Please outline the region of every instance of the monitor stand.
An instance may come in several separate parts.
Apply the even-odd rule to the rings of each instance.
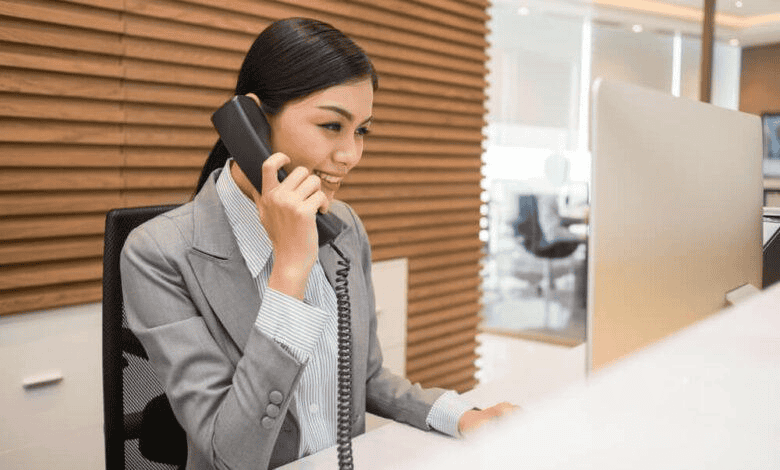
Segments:
[[[731,306],[735,305],[760,292],[758,288],[753,285],[748,283],[726,293],[726,306]]]

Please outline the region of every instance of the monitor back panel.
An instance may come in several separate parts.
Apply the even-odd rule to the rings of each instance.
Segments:
[[[762,236],[762,137],[759,117],[618,82],[598,79],[594,87],[592,134],[593,149],[588,282],[588,370],[596,370],[725,307],[725,293],[747,283],[761,288]]]

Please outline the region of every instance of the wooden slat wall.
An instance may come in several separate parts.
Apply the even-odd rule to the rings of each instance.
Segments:
[[[297,0],[260,1],[240,0],[74,0],[63,2],[36,0],[0,0],[0,315],[100,300],[102,234],[105,212],[110,208],[186,201],[190,197],[201,166],[216,137],[208,117],[230,95],[243,55],[258,32],[275,18],[309,15],[331,23],[361,44],[374,61],[380,73],[380,89],[375,98],[375,124],[361,163],[352,173],[338,196],[356,208],[370,233],[376,261],[401,257],[409,258],[409,287],[407,369],[410,380],[464,391],[474,386],[475,336],[480,306],[479,269],[483,246],[479,239],[481,161],[485,87],[487,0],[359,0],[347,1]]]

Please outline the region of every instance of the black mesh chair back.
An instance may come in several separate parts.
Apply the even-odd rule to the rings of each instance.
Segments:
[[[187,446],[185,434],[176,420],[162,388],[148,362],[146,353],[138,340],[128,328],[124,312],[119,260],[121,251],[127,237],[134,228],[146,221],[178,206],[169,205],[136,208],[116,209],[107,213],[104,243],[102,319],[103,331],[103,376],[105,455],[107,469],[183,469],[186,463]]]
[[[572,254],[580,244],[584,243],[584,239],[575,235],[552,238],[547,238],[541,226],[538,199],[536,195],[520,195],[519,200],[519,212],[518,217],[514,222],[513,227],[516,235],[522,237],[524,247],[527,251],[540,258],[565,258]]]

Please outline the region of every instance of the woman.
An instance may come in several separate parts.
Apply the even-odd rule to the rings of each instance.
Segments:
[[[121,263],[127,321],[145,347],[177,417],[188,436],[188,469],[275,467],[330,446],[336,443],[336,300],[332,285],[339,257],[331,246],[318,247],[315,215],[317,211],[334,213],[345,226],[333,244],[351,260],[349,283],[353,339],[352,434],[365,432],[365,411],[454,436],[509,408],[505,403],[483,411],[473,410],[453,392],[421,388],[383,368],[376,330],[369,243],[361,222],[349,206],[333,199],[343,179],[362,157],[363,138],[371,125],[373,94],[377,87],[377,74],[364,52],[335,28],[314,20],[298,18],[278,21],[264,30],[251,47],[240,70],[236,93],[252,96],[270,121],[270,144],[275,153],[263,165],[262,193],[257,191],[218,141],[205,164],[194,201],[148,222],[131,233],[123,251]],[[290,175],[280,183],[275,175],[281,167]]]

